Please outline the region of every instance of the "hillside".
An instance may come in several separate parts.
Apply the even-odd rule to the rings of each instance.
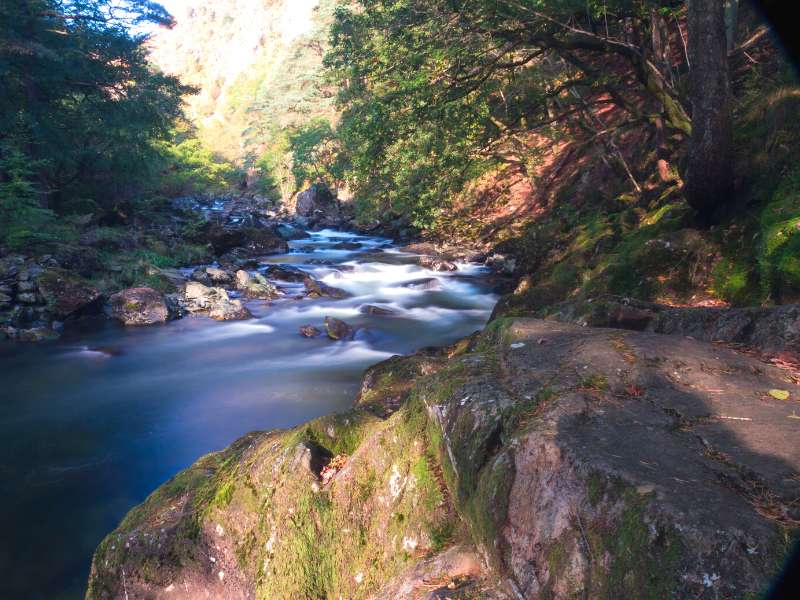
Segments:
[[[188,97],[187,117],[197,127],[199,138],[209,150],[231,160],[252,166],[275,141],[275,137],[281,130],[319,116],[331,116],[332,95],[320,89],[322,58],[327,45],[327,28],[332,17],[333,2],[326,0],[229,0],[194,7],[191,2],[175,2],[175,27],[157,30],[151,42],[151,60],[166,72],[179,76],[182,82],[197,88],[198,93]]]

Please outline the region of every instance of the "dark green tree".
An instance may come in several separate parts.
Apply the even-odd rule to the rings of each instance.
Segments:
[[[150,25],[170,25],[171,18],[159,4],[142,0],[14,0],[0,4],[0,78],[3,82],[3,92],[0,96],[0,142],[4,160],[21,153],[32,165],[30,180],[41,206],[58,211],[75,199],[91,199],[103,206],[113,206],[118,200],[132,198],[158,170],[159,152],[153,141],[166,139],[181,110],[181,95],[187,91],[176,79],[154,71],[147,61],[146,34],[136,32]],[[0,179],[10,181],[13,175],[3,170]]]

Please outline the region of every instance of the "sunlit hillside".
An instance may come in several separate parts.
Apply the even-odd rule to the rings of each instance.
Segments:
[[[168,5],[176,20],[175,28],[157,30],[152,41],[152,60],[167,72],[179,76],[183,83],[198,87],[198,93],[188,98],[188,115],[197,127],[200,138],[209,149],[231,159],[252,163],[259,158],[279,130],[318,115],[329,115],[333,98],[319,90],[319,74],[334,2],[327,0],[228,0],[200,5],[184,0],[176,0]]]

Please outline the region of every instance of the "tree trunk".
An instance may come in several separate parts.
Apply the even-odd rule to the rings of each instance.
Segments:
[[[688,49],[691,66],[690,85],[690,95],[692,103],[692,130],[689,147],[686,193],[688,202],[697,211],[699,220],[706,225],[711,224],[721,208],[731,199],[732,191],[733,157],[726,34],[724,18],[723,0],[689,0],[687,16],[688,32]]]

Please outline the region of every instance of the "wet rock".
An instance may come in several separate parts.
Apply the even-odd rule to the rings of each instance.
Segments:
[[[303,229],[286,224],[281,224],[277,226],[277,231],[280,236],[287,240],[292,240],[308,238],[309,234],[305,231]]]
[[[359,312],[370,315],[377,316],[392,316],[396,314],[396,311],[387,308],[368,304],[366,304],[359,307]]]
[[[457,271],[458,269],[457,265],[452,262],[439,258],[431,256],[421,256],[418,263],[424,268],[435,271],[444,272],[448,272]]]
[[[0,307],[4,307],[12,303],[12,297],[6,293],[2,292],[0,292]]]
[[[305,277],[304,282],[308,297],[317,298],[325,296],[336,299],[344,299],[352,296],[346,291],[326,284],[310,277]]]
[[[326,332],[329,338],[333,340],[347,340],[352,339],[354,332],[354,328],[342,320],[329,316],[325,316],[324,323]]]
[[[71,272],[63,269],[48,269],[39,274],[36,280],[39,292],[51,313],[59,318],[64,318],[81,313],[99,312],[101,295],[99,291],[82,278]]]
[[[280,296],[280,293],[276,287],[267,281],[265,277],[259,273],[251,274],[243,270],[238,270],[236,274],[237,289],[241,290],[244,296],[248,298],[269,300]]]
[[[169,311],[163,295],[152,288],[141,287],[126,289],[111,296],[109,302],[111,316],[127,326],[149,325],[166,322],[169,317]]]
[[[227,321],[228,320],[244,320],[252,317],[250,311],[242,304],[240,300],[228,300],[228,301],[217,303],[208,311],[208,316],[215,320]]]
[[[217,287],[209,287],[197,282],[188,282],[184,294],[186,310],[192,313],[205,312],[214,320],[239,320],[249,318],[253,315],[244,307],[240,300],[231,300],[224,289]]]
[[[402,287],[429,291],[442,289],[440,280],[434,277],[425,277],[402,283]]]
[[[281,281],[294,282],[303,282],[310,276],[305,272],[298,268],[285,265],[272,265],[266,268],[266,275],[269,279],[273,279]]]
[[[191,280],[202,284],[207,286],[211,286],[211,280],[204,267],[199,267],[194,269],[190,275]]]
[[[263,228],[248,228],[244,230],[247,240],[244,248],[248,256],[261,256],[270,254],[283,253],[288,252],[288,245],[285,239],[278,234],[277,230],[273,227],[265,227]]]
[[[234,278],[232,274],[222,269],[215,267],[206,267],[205,271],[211,284],[218,286],[222,286],[231,284]]]
[[[331,249],[344,250],[356,250],[362,248],[363,244],[356,242],[352,242],[345,241],[334,244]]]
[[[312,325],[308,324],[299,327],[300,334],[304,337],[310,338],[314,338],[320,336],[323,332],[318,328]]]

